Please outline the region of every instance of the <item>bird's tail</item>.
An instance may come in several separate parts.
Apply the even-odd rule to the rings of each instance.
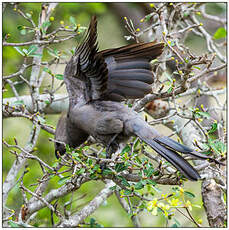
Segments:
[[[185,160],[181,155],[176,152],[178,152],[190,154],[192,155],[193,150],[185,146],[178,143],[167,137],[163,137],[143,120],[139,118],[137,118],[128,122],[128,127],[131,132],[137,136],[146,143],[154,150],[163,157],[176,168],[188,179],[194,181],[195,181],[201,178],[200,177],[199,173],[194,169],[192,165]]]

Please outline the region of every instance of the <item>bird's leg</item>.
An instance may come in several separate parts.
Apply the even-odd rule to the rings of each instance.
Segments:
[[[109,141],[106,148],[106,159],[110,159],[113,152],[113,149],[115,149],[111,146],[113,145],[117,145],[118,148],[118,145],[115,141],[115,140],[119,133],[116,133]],[[106,167],[107,163],[105,162],[101,163],[100,166],[101,170],[104,170]]]
[[[118,146],[118,145],[115,141],[116,137],[120,134],[118,133],[117,133],[113,136],[112,137],[108,143],[107,147],[106,148],[106,158],[109,159],[110,159],[113,152],[113,148],[112,145],[116,145],[117,148]]]

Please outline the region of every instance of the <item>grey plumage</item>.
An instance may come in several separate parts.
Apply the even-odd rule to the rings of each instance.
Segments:
[[[69,95],[69,110],[67,115],[61,117],[56,129],[56,139],[64,142],[72,147],[76,147],[83,143],[89,135],[93,136],[97,141],[102,143],[106,146],[110,145],[112,152],[116,150],[118,144],[126,140],[132,136],[137,136],[149,145],[182,173],[190,180],[198,180],[200,177],[197,171],[176,152],[188,153],[196,156],[193,150],[161,135],[144,121],[138,114],[131,109],[121,104],[120,101],[129,98],[140,98],[151,91],[151,85],[153,81],[150,64],[151,60],[157,58],[163,51],[163,43],[141,43],[98,52],[97,41],[96,18],[92,17],[88,32],[85,38],[67,65],[64,74],[64,79]],[[55,144],[56,155],[66,153],[63,144]],[[114,141],[111,141],[115,134],[117,136]]]

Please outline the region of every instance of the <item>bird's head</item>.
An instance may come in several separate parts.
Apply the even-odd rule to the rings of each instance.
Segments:
[[[56,142],[55,143],[55,154],[57,159],[60,159],[58,158],[66,153],[66,148],[64,143]]]

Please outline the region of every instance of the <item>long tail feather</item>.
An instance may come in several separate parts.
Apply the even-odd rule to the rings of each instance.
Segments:
[[[208,159],[208,160],[216,162],[218,164],[224,165],[224,163],[217,160],[211,157],[197,152],[192,149],[177,142],[172,139],[169,138],[165,136],[161,137],[156,137],[154,140],[159,143],[167,147],[179,152],[191,155],[196,157],[200,159]]]
[[[140,137],[140,138],[153,148],[153,149],[163,157],[169,162],[182,173],[184,174],[184,176],[190,180],[196,181],[196,180],[200,179],[200,176],[198,172],[184,159],[179,154],[172,150],[154,141],[154,139],[146,139],[142,137]]]
[[[150,126],[143,120],[139,118],[138,118],[131,120],[128,122],[128,126],[131,132],[132,132],[145,142],[153,149],[159,154],[163,157],[176,168],[187,178],[191,180],[195,181],[201,178],[198,172],[194,169],[192,165],[185,160],[182,156],[177,153],[176,151],[190,153],[192,150],[185,146],[181,146],[177,145],[175,141],[173,142],[169,142],[161,141],[161,137],[157,131],[155,130]],[[171,144],[172,146],[169,145]]]

